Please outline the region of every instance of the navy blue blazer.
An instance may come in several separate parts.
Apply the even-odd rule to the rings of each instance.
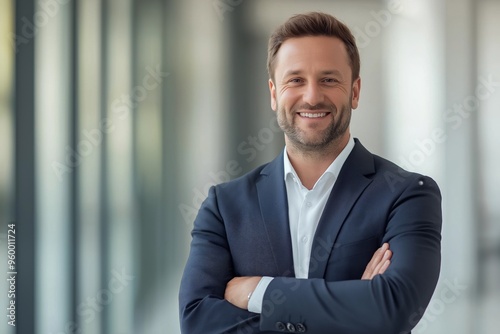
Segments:
[[[440,253],[442,217],[441,212],[441,196],[437,184],[429,177],[407,172],[390,162],[367,151],[356,138],[354,148],[347,159],[332,190],[316,231],[312,249],[308,279],[294,279],[294,271],[282,153],[274,160],[233,181],[212,187],[195,220],[192,235],[191,249],[182,278],[179,297],[181,333],[196,334],[302,332],[315,334],[346,333],[375,334],[408,333],[417,324],[429,302],[438,280],[441,257]],[[236,307],[223,299],[227,282],[237,276],[271,276],[275,278],[265,291],[262,314],[256,314]],[[384,242],[388,242],[393,253],[391,264],[386,272],[369,280],[359,280],[373,254]]]

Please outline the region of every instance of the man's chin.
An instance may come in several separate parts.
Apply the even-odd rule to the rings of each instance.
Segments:
[[[330,140],[328,140],[328,134],[326,133],[320,132],[322,133],[312,133],[304,134],[300,137],[300,141],[303,145],[313,147],[319,147],[327,145]]]
[[[328,146],[330,142],[328,142],[323,139],[319,139],[315,138],[315,139],[308,138],[308,139],[295,140],[291,141],[294,142],[295,146],[296,146],[302,150],[311,152],[314,151],[318,151],[322,150]]]

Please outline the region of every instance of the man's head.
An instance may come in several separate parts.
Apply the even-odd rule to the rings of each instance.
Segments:
[[[274,80],[274,75],[276,56],[282,45],[285,41],[291,38],[310,36],[321,36],[336,37],[342,41],[349,57],[350,65],[352,72],[352,82],[359,77],[360,69],[360,59],[358,49],[356,45],[355,39],[350,30],[346,25],[338,20],[334,17],[328,14],[317,12],[310,12],[312,13],[294,15],[274,31],[269,40],[268,47],[268,51],[267,68],[270,78]]]
[[[335,149],[343,148],[349,139],[349,128],[351,116],[351,110],[357,108],[360,89],[359,66],[359,57],[355,42],[348,28],[330,15],[319,13],[311,13],[294,16],[277,29],[270,39],[268,64],[270,76],[269,83],[272,109],[277,112],[278,123],[284,132],[287,147],[303,152],[317,152],[322,154]]]

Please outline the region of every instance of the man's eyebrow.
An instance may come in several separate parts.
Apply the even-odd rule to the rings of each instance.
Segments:
[[[302,71],[300,70],[289,70],[284,73],[283,77],[293,76],[294,75],[298,75],[302,73]]]

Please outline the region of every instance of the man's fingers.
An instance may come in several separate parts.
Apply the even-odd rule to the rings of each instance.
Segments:
[[[391,262],[390,260],[386,260],[382,266],[379,272],[379,274],[383,274],[387,269],[389,266]]]
[[[362,276],[362,279],[372,279],[375,275],[380,274],[383,267],[386,266],[384,272],[387,268],[389,264],[385,265],[388,259],[389,261],[392,256],[392,251],[390,251],[388,243],[384,243],[374,254],[372,258],[366,267],[365,271]]]
[[[378,274],[382,274],[383,273],[382,269],[388,260],[390,261],[390,260],[392,256],[392,251],[388,249],[384,252],[383,256],[377,264],[375,268],[371,274],[371,278]]]
[[[381,260],[385,251],[386,247],[386,244],[383,244],[374,254],[371,259],[369,263],[368,263],[362,276],[362,279],[370,279],[372,278],[372,274],[374,271],[377,265]]]
[[[367,267],[371,272],[375,271],[375,269],[380,262],[381,262],[383,257],[385,253],[388,249],[388,244],[386,243],[384,243],[381,248],[378,249],[374,254],[374,255],[369,263]]]

